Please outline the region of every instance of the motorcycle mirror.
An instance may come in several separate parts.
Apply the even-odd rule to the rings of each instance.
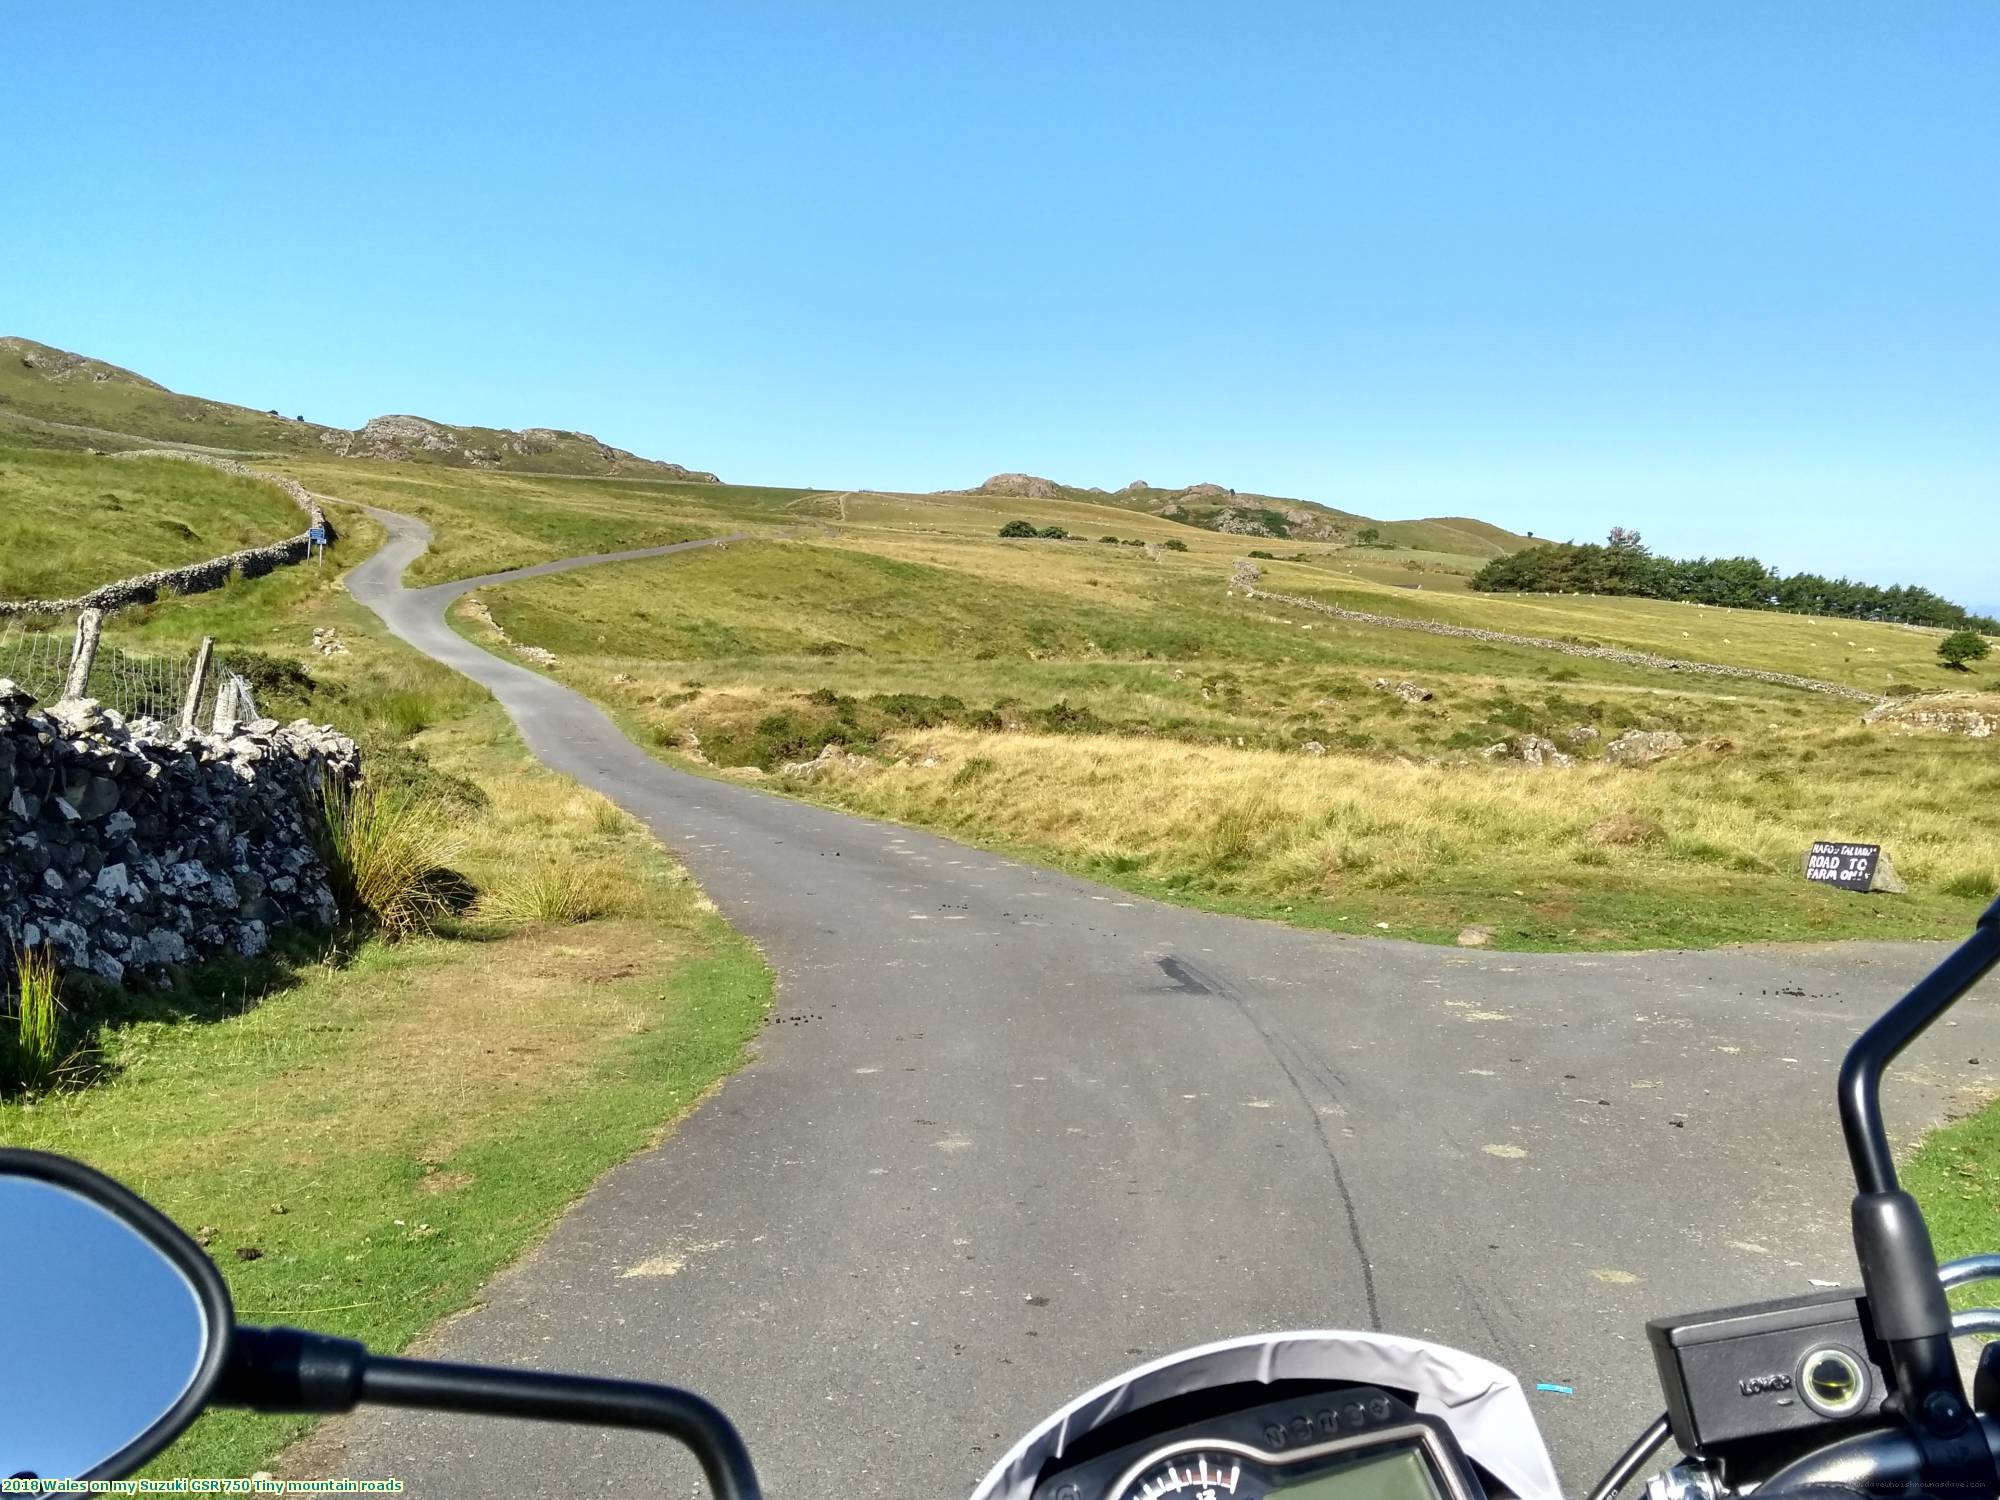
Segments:
[[[125,1475],[167,1446],[203,1409],[227,1359],[234,1318],[226,1287],[208,1257],[169,1220],[108,1177],[65,1157],[0,1147],[0,1351],[0,1410],[8,1414],[0,1444],[0,1475],[17,1478],[90,1479]]]

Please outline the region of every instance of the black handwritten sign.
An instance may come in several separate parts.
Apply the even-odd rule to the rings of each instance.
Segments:
[[[1847,890],[1864,892],[1872,890],[1881,853],[1880,846],[1829,841],[1819,841],[1814,843],[1807,857],[1805,872],[1808,881],[1828,884]]]

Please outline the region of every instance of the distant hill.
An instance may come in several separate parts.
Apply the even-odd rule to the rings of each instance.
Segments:
[[[714,483],[715,474],[635,455],[580,432],[540,428],[519,431],[447,424],[411,415],[381,415],[355,431],[178,393],[122,367],[17,337],[0,337],[0,441],[15,433],[29,442],[57,446],[132,446],[130,439],[242,452],[314,454],[536,473],[637,476]]]
[[[1253,537],[1356,543],[1364,530],[1373,529],[1382,545],[1474,557],[1493,557],[1533,546],[1533,540],[1476,519],[1451,517],[1385,522],[1311,501],[1236,491],[1214,483],[1199,483],[1175,489],[1157,487],[1140,479],[1116,491],[1071,486],[1023,472],[997,474],[970,490],[950,492],[997,497],[1064,500],[1119,507],[1174,520],[1215,532]]]

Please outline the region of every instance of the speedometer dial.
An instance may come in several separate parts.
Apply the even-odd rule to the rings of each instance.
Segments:
[[[1170,1495],[1178,1500],[1219,1500],[1223,1496],[1234,1495],[1243,1472],[1241,1460],[1233,1455],[1196,1451],[1175,1455],[1139,1476],[1120,1496],[1118,1500],[1157,1500]]]

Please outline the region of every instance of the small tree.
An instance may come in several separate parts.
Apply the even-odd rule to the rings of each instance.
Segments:
[[[1015,519],[1007,522],[999,528],[998,535],[1003,538],[1033,538],[1038,534],[1035,527],[1025,520]]]
[[[1172,538],[1165,541],[1162,545],[1165,549],[1178,552],[1186,552],[1188,548],[1185,542],[1177,538]]]
[[[1381,536],[1379,528],[1371,526],[1360,529],[1357,535],[1357,540],[1361,546],[1373,546],[1379,543]]]
[[[1042,528],[1036,535],[1048,539],[1066,539],[1069,535],[1065,529],[1059,525],[1053,525]]]
[[[1989,656],[1992,648],[1984,636],[1973,630],[1964,629],[1947,636],[1939,644],[1938,655],[1946,667],[1964,672],[1970,669],[1970,663],[1983,660]]]

